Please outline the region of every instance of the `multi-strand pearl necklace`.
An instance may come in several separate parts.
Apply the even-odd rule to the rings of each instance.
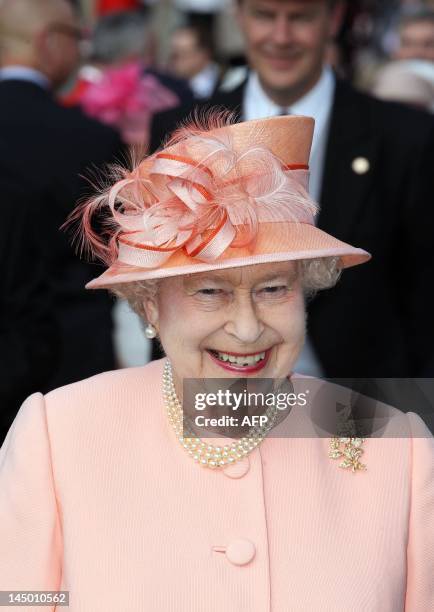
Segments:
[[[170,361],[166,359],[163,375],[163,396],[169,420],[180,443],[194,460],[202,466],[212,468],[219,468],[236,463],[253,451],[263,440],[275,422],[277,411],[275,406],[269,407],[264,414],[268,417],[265,426],[251,427],[247,436],[241,438],[232,444],[219,447],[204,442],[194,434],[190,428],[183,425],[183,410],[176,393]],[[187,432],[188,436],[184,437],[183,432]]]

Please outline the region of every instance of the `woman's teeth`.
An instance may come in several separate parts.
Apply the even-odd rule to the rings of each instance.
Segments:
[[[259,353],[255,355],[245,356],[236,356],[223,353],[219,352],[215,352],[215,353],[219,360],[241,366],[250,366],[255,364],[264,359],[265,359],[265,352]]]

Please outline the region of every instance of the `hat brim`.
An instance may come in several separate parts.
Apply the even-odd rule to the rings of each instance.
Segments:
[[[220,258],[210,263],[191,258],[182,250],[175,252],[163,265],[156,268],[142,268],[116,262],[102,274],[85,285],[87,289],[108,289],[117,284],[154,279],[160,279],[189,274],[269,263],[329,257],[340,257],[342,268],[347,268],[367,262],[371,259],[371,255],[363,249],[354,247],[333,237],[315,226],[304,224],[272,224],[264,223],[261,227],[253,248],[228,248]],[[282,229],[285,235],[283,238]]]

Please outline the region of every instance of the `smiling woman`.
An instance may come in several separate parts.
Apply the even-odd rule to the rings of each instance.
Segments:
[[[340,260],[337,256],[336,257],[324,258],[301,260],[297,262],[297,276],[300,277],[303,290],[306,297],[312,297],[317,291],[330,288],[334,286],[338,280],[341,273]],[[145,322],[146,320],[146,312],[144,306],[146,300],[155,296],[158,291],[160,283],[159,278],[154,280],[140,281],[128,283],[120,284],[113,288],[113,293],[122,298],[127,299],[131,307]],[[189,278],[193,275],[185,275]]]
[[[256,312],[263,312],[263,317],[274,318],[280,309],[288,323],[294,319],[293,313],[295,297],[310,296],[316,291],[334,286],[341,273],[339,257],[324,258],[301,260],[296,262],[263,264],[225,271],[193,274],[173,278],[131,282],[112,287],[113,292],[120,297],[127,299],[132,309],[147,323],[152,323],[163,330],[162,345],[173,354],[171,338],[175,337],[179,343],[179,334],[172,335],[169,325],[161,322],[160,314],[166,303],[173,304],[176,310],[174,321],[186,323],[189,317],[193,319],[197,330],[198,317],[202,314],[206,320],[208,331],[212,329],[212,317],[214,312],[214,325],[218,325],[218,319],[224,316],[224,310],[235,310],[241,318],[245,319],[244,305],[251,303]],[[204,338],[204,350],[209,356],[208,369],[216,376],[225,374],[214,367],[213,363],[234,375],[240,375],[258,373],[262,376],[278,377],[282,372],[265,370],[272,352],[262,334],[261,345],[240,352],[240,339],[232,338],[231,346],[218,347],[213,341],[207,346]],[[286,363],[282,370],[284,374],[291,371],[293,363]],[[188,372],[189,376],[205,376],[203,368],[201,372]],[[191,347],[183,346],[180,354],[181,360],[185,349],[191,356]],[[297,300],[297,307],[304,309],[303,300]],[[174,369],[180,372],[185,369],[179,365]],[[191,334],[190,328],[185,324],[185,329]],[[304,335],[304,320],[301,328]],[[186,371],[181,378],[188,377]],[[179,380],[178,388],[183,387]],[[159,318],[158,324],[155,315]]]
[[[146,323],[148,336],[158,335],[167,356],[144,367],[111,372],[56,390],[45,397],[36,393],[23,404],[0,452],[0,591],[68,590],[70,612],[172,612],[266,612],[310,612],[314,610],[365,612],[425,612],[433,608],[433,443],[421,419],[411,412],[396,419],[408,436],[368,440],[366,451],[368,470],[360,460],[364,438],[323,438],[315,428],[307,438],[297,434],[297,420],[281,418],[278,406],[260,401],[251,412],[233,408],[237,390],[245,380],[253,398],[260,384],[281,381],[291,392],[284,397],[305,397],[293,413],[307,418],[307,393],[291,393],[299,378],[291,371],[305,339],[305,294],[334,285],[342,269],[369,261],[369,254],[334,238],[314,225],[317,206],[308,193],[308,161],[314,121],[304,117],[279,117],[233,125],[218,115],[207,127],[196,125],[181,129],[163,150],[145,159],[134,170],[119,172],[108,188],[77,210],[86,243],[109,267],[87,287],[104,288],[127,298]],[[217,441],[212,437],[218,413],[199,412],[211,429],[185,430],[183,416],[204,394],[189,397],[186,379],[205,383],[207,402],[215,408],[220,397],[231,419],[223,418]],[[285,436],[278,428],[288,420],[290,429]],[[91,220],[98,214],[98,234]],[[345,455],[340,467],[332,460]],[[322,414],[328,402],[318,402]]]

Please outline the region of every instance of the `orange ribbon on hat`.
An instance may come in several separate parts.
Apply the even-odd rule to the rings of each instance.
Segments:
[[[114,219],[124,231],[118,235],[118,261],[137,267],[158,268],[178,250],[182,249],[191,257],[206,262],[212,262],[219,258],[228,247],[243,246],[255,239],[259,222],[292,222],[313,224],[317,206],[310,198],[308,192],[308,166],[301,164],[285,166],[269,150],[257,148],[247,153],[262,171],[251,176],[243,174],[242,164],[246,159],[246,154],[236,157],[232,151],[208,155],[204,159],[228,163],[226,175],[235,177],[228,180],[216,179],[211,168],[188,157],[166,153],[157,154],[145,179],[138,174],[139,168],[127,178],[116,183],[109,192],[109,206]],[[132,197],[127,197],[121,193],[128,187],[136,192]]]

